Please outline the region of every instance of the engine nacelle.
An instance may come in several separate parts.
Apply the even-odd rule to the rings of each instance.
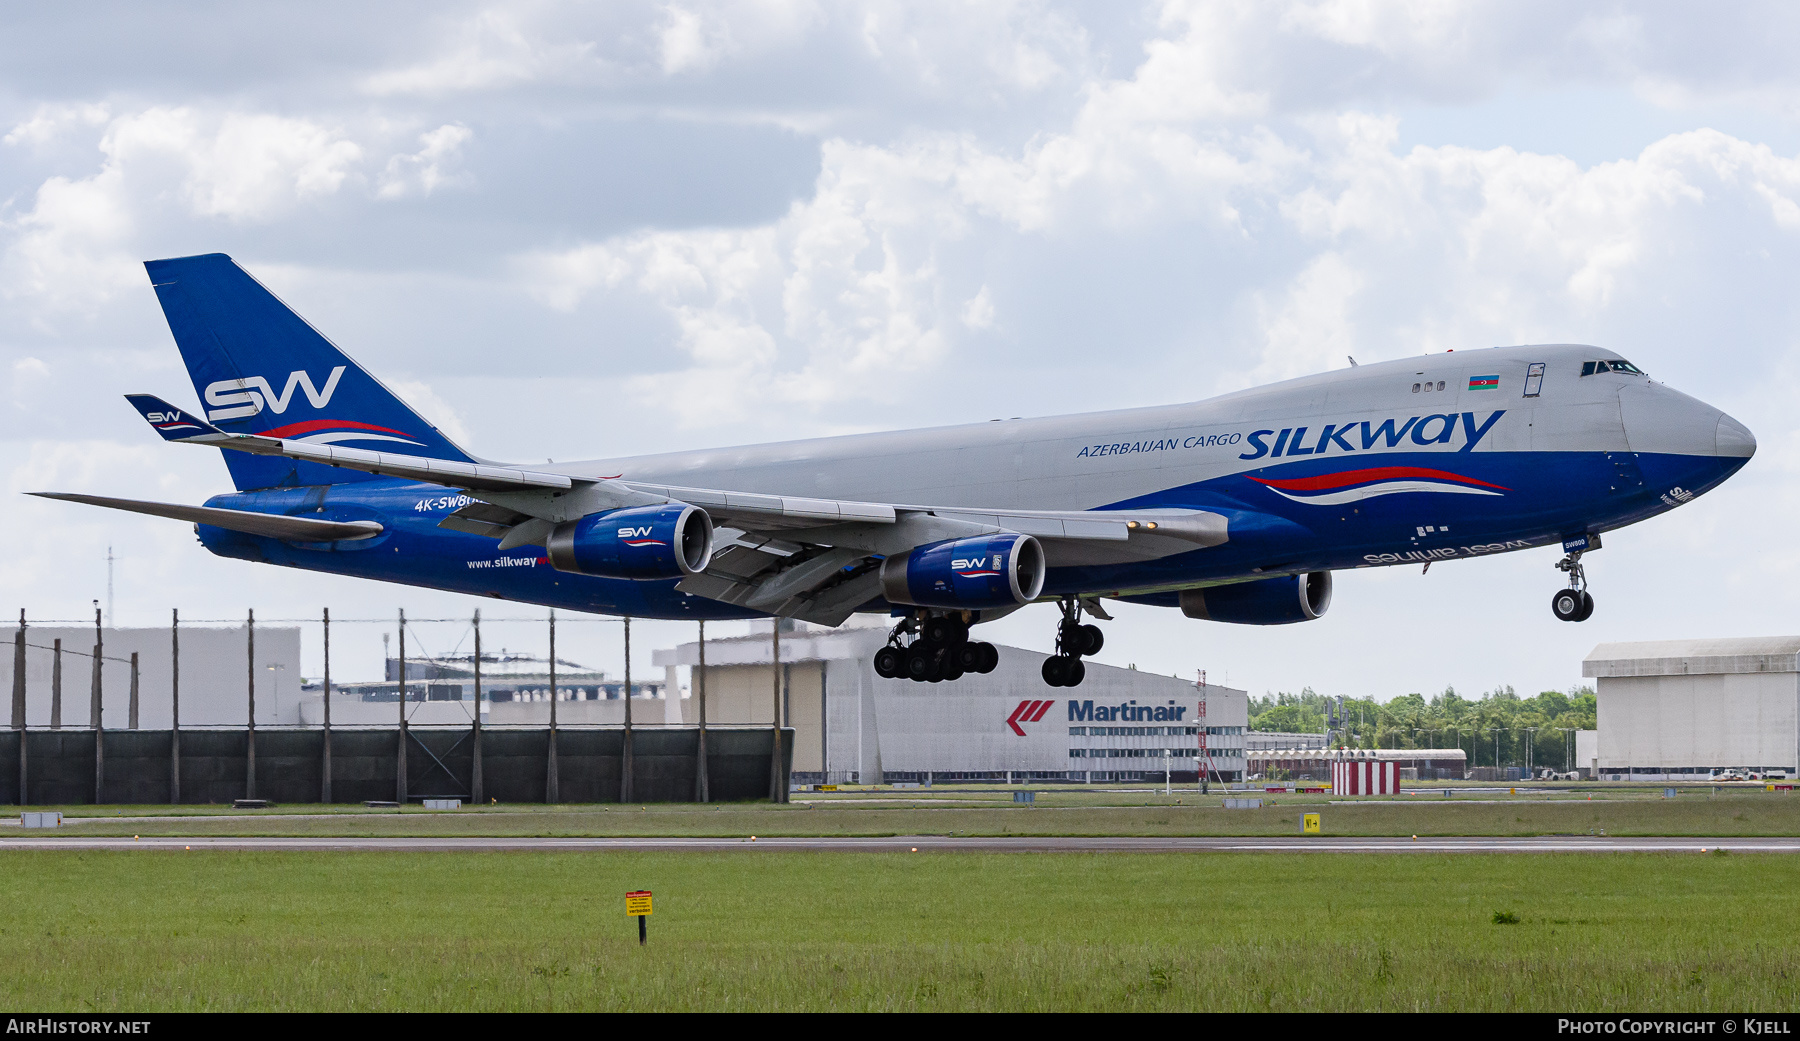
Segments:
[[[708,566],[713,547],[713,527],[706,511],[680,502],[602,512],[557,525],[545,543],[550,563],[556,570],[599,577],[634,580],[667,580],[701,572]]]
[[[1031,536],[1014,533],[1001,533],[935,543],[915,548],[903,556],[890,557],[883,562],[880,573],[884,596],[891,603],[954,609],[980,609],[1022,604],[1034,600],[1041,592],[1046,572],[1045,559],[1040,544]]]
[[[1244,624],[1273,625],[1313,620],[1323,615],[1329,607],[1332,591],[1332,575],[1329,570],[1183,591],[1178,603],[1184,615],[1197,619]]]

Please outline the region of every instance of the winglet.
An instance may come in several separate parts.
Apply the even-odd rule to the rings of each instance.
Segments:
[[[201,418],[178,409],[160,398],[150,394],[126,394],[126,398],[166,441],[183,441],[207,435],[223,435],[221,431],[206,422]]]

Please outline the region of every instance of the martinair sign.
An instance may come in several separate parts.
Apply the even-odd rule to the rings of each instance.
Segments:
[[[1091,700],[1071,700],[1067,702],[1067,722],[1169,722],[1184,721],[1187,707],[1170,700],[1164,705],[1140,705],[1135,699],[1116,705],[1097,705]],[[1017,736],[1027,736],[1021,724],[1039,722],[1053,705],[1053,701],[1028,699],[1018,703],[1006,722]]]

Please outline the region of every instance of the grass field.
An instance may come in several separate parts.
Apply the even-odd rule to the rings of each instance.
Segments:
[[[1800,835],[1800,794],[1735,791],[1713,795],[1703,789],[1672,799],[1652,798],[1643,793],[1604,793],[1598,798],[1477,796],[1456,798],[1374,799],[1347,804],[1322,796],[1269,796],[1260,810],[1225,810],[1219,796],[1078,790],[1047,792],[1031,807],[1011,804],[1008,791],[949,792],[899,799],[896,793],[851,795],[783,806],[765,804],[609,806],[489,806],[449,813],[293,806],[249,813],[202,807],[63,807],[83,819],[64,828],[71,835],[420,835],[572,836],[1059,835],[1280,835],[1296,833],[1298,812],[1321,811],[1325,833],[1344,836],[1600,834],[1728,837]],[[22,833],[10,827],[0,830],[0,843]]]
[[[1800,1004],[1800,960],[1791,941],[1800,912],[1800,858],[1764,855],[1313,856],[1270,854],[762,854],[0,853],[0,1006],[21,1011],[260,1009],[1166,1010],[1171,1009],[1790,1010]],[[639,948],[621,896],[636,887],[656,892],[648,947]]]

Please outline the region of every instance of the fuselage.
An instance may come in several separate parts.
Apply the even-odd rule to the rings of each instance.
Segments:
[[[1228,541],[1203,548],[1176,538],[1149,536],[1122,542],[1047,541],[1046,597],[1078,593],[1170,604],[1179,589],[1281,574],[1456,559],[1537,547],[1629,525],[1682,504],[1723,482],[1752,457],[1756,443],[1748,430],[1720,411],[1638,373],[1613,352],[1573,344],[1450,352],[1335,371],[1185,404],[591,461],[558,468],[569,474],[662,484],[922,506],[1038,510],[1197,509],[1226,517]],[[753,612],[675,590],[673,582],[621,582],[553,571],[539,546],[500,552],[494,539],[443,530],[437,523],[471,499],[457,490],[407,481],[367,481],[217,496],[208,505],[384,524],[383,534],[360,542],[299,545],[201,526],[202,542],[221,555],[571,609],[670,618],[749,617]]]

